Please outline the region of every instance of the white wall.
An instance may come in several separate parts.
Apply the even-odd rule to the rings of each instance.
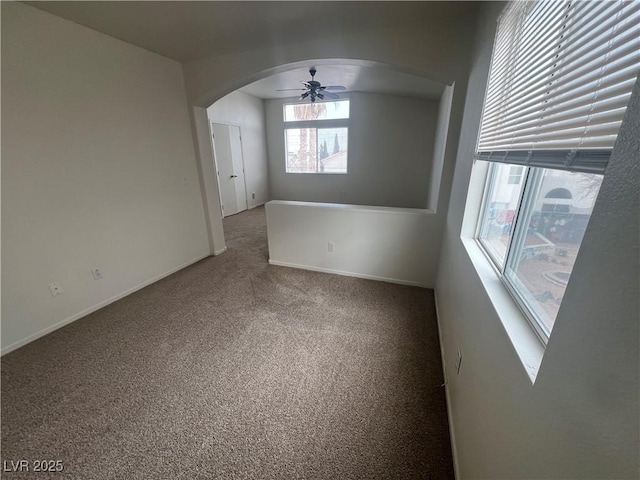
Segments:
[[[446,86],[440,99],[438,107],[437,122],[434,139],[433,156],[431,169],[427,203],[426,208],[433,211],[438,211],[438,202],[442,177],[445,161],[446,149],[450,125],[454,86]]]
[[[293,68],[308,67],[308,59],[323,59],[330,63],[335,63],[335,59],[350,59],[349,63],[364,62],[368,65],[382,66],[429,78],[444,84],[455,86],[451,103],[451,114],[437,202],[437,213],[433,227],[440,233],[447,210],[467,83],[470,56],[479,2],[433,2],[434,14],[424,22],[417,22],[411,25],[399,24],[393,28],[374,28],[364,32],[329,35],[325,38],[279,45],[225,55],[219,55],[187,62],[183,66],[189,104],[196,107],[207,107],[229,93],[258,79]],[[393,14],[394,6],[389,2],[389,14]],[[197,130],[202,131],[207,127],[202,124]],[[319,60],[315,65],[321,65],[324,60]],[[213,224],[221,224],[218,218]]]
[[[221,213],[221,203],[214,161],[212,140],[210,136],[209,120],[206,109],[199,107],[191,107],[192,135],[196,149],[196,153],[201,193],[205,213],[205,217],[210,253],[215,256],[223,253],[227,250]]]
[[[263,204],[269,200],[269,190],[264,102],[263,100],[239,91],[236,91],[222,98],[208,108],[207,112],[210,122],[239,126],[241,130],[248,208],[252,208]],[[255,192],[255,199],[251,196]]]
[[[436,215],[423,209],[411,209],[281,201],[274,200],[266,204],[270,264],[293,267],[425,287],[433,287],[439,242],[439,230],[432,228]],[[329,251],[329,241],[333,244],[333,252]]]
[[[342,32],[341,36],[330,33],[324,38],[315,38],[308,41],[284,43],[280,45],[190,61],[183,65],[189,101],[196,106],[208,106],[223,96],[267,75],[288,70],[292,67],[308,67],[306,61],[310,59],[326,59],[333,64],[338,59],[358,59],[392,66],[402,71],[425,76],[445,84],[466,80],[468,62],[478,6],[475,2],[433,2],[433,13],[424,22],[398,23],[394,28],[374,28],[361,32]],[[394,15],[394,2],[387,2],[390,16]]]
[[[82,315],[135,288],[208,254],[209,249],[181,67],[175,62],[20,3],[2,2],[2,343],[3,352]],[[53,298],[47,286],[51,281],[61,282],[65,292]],[[90,269],[101,268],[105,278],[93,281]]]
[[[272,198],[283,200],[384,206],[410,208],[426,208],[428,195],[438,109],[438,100],[428,100],[388,95],[354,92],[349,94],[350,106],[348,158],[348,174],[298,174],[285,172],[285,153],[282,105],[293,100],[272,99],[266,101],[267,134],[269,157],[269,175]]]
[[[638,259],[639,217],[638,195],[639,173],[639,150],[637,133],[640,128],[638,95],[624,123],[547,348],[533,385],[530,379],[485,287],[460,237],[472,166],[471,159],[475,145],[489,65],[498,6],[488,4],[479,22],[481,27],[471,75],[436,287],[442,346],[447,366],[449,406],[456,446],[458,477],[470,479],[527,479],[638,478],[639,396],[639,359]],[[463,361],[459,376],[452,370],[457,349],[462,349]],[[476,186],[469,193],[469,204],[479,201]]]

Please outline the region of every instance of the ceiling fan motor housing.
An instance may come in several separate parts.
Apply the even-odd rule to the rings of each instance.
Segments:
[[[302,94],[301,95],[299,100],[303,100],[308,97],[312,103],[318,99],[323,100],[327,94],[329,98],[340,98],[335,93],[326,91],[330,89],[335,89],[344,90],[345,87],[336,85],[328,86],[324,86],[319,82],[314,80],[314,77],[317,72],[316,67],[311,67],[309,71],[312,80],[300,82],[305,86],[307,91]],[[286,90],[278,90],[282,92]]]

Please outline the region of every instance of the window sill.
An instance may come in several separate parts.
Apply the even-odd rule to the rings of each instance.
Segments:
[[[524,314],[520,309],[483,252],[474,239],[470,238],[461,238],[471,261],[507,334],[532,384],[535,382],[541,364],[545,349],[540,340],[530,325]]]

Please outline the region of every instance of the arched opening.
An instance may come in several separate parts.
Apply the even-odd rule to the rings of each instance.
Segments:
[[[447,133],[454,88],[419,72],[393,65],[365,60],[343,59],[312,59],[288,64],[261,71],[237,82],[236,89],[227,88],[227,95],[211,94],[218,99],[199,113],[195,112],[203,177],[203,187],[209,206],[210,239],[218,238],[218,248],[211,248],[214,253],[224,251],[221,219],[224,215],[220,172],[215,155],[215,141],[211,137],[212,123],[239,127],[242,132],[242,148],[245,164],[243,192],[249,209],[271,200],[288,200],[436,210],[443,168]],[[309,69],[312,65],[318,70],[315,79],[326,85],[344,85],[345,89],[337,92],[339,99],[351,102],[348,123],[348,149],[345,170],[338,175],[327,174],[327,170],[297,174],[287,171],[286,158],[296,158],[295,147],[301,142],[296,139],[287,144],[287,137],[294,129],[286,129],[282,114],[285,104],[297,103],[300,94],[295,89],[310,79]],[[325,143],[316,129],[304,132],[321,140],[314,143],[318,156],[328,156],[322,150]]]

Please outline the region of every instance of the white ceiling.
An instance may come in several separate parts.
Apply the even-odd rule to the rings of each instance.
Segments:
[[[206,57],[317,39],[379,28],[431,24],[435,19],[439,22],[456,22],[460,15],[466,15],[477,10],[477,2],[453,1],[378,1],[369,2],[348,1],[28,1],[24,3],[167,57],[183,62],[200,59]]]
[[[476,2],[454,1],[377,1],[371,2],[349,1],[184,1],[40,1],[24,3],[140,47],[181,62],[186,62],[208,57],[310,40],[322,41],[326,37],[386,27],[430,24],[436,19],[442,22],[455,22],[459,15],[467,15],[478,7]],[[296,92],[281,93],[275,90],[298,87],[301,80],[309,80],[308,68],[315,64],[318,68],[317,80],[324,84],[342,84],[350,91],[376,92],[425,98],[438,98],[443,90],[442,86],[430,80],[357,61],[350,65],[339,62],[309,60],[308,66],[275,75],[245,87],[244,91],[261,98],[293,97]]]
[[[278,92],[279,89],[300,89],[304,86],[299,82],[310,80],[309,68],[314,65],[317,69],[315,80],[324,85],[341,85],[346,87],[346,91],[354,91],[378,93],[433,99],[439,98],[444,90],[444,85],[425,78],[376,66],[366,66],[350,64],[323,64],[319,61],[309,60],[309,67],[299,68],[271,76],[253,83],[242,88],[244,92],[260,98],[284,98],[297,96],[303,92],[290,91]]]

